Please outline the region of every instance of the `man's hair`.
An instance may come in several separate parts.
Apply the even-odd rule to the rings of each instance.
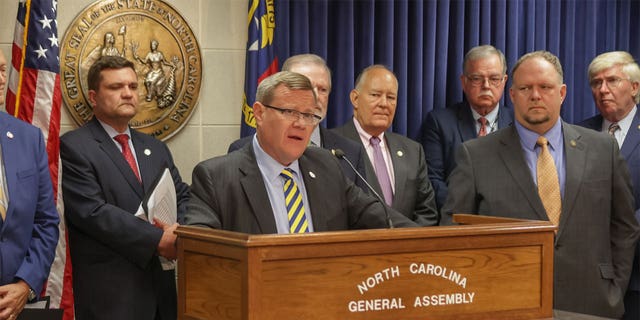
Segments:
[[[94,62],[94,64],[90,67],[87,80],[89,90],[98,90],[101,79],[101,71],[108,69],[114,69],[131,68],[135,73],[135,68],[133,62],[119,56],[103,56]]]
[[[548,62],[553,66],[557,73],[560,79],[560,83],[564,83],[563,76],[563,71],[561,63],[558,57],[550,52],[546,51],[534,51],[536,52],[531,52],[524,55],[518,60],[512,70],[512,79],[520,65],[525,61],[534,58],[540,58]]]
[[[274,97],[274,91],[280,84],[291,90],[307,90],[312,92],[314,99],[314,103],[317,103],[317,98],[313,86],[307,77],[298,73],[287,71],[281,71],[266,78],[259,83],[256,93],[256,100],[264,104],[270,104]]]
[[[393,75],[397,83],[397,78],[394,72],[392,71],[384,65],[380,64],[376,64],[369,66],[362,70],[360,74],[357,77],[355,81],[355,86],[356,90],[359,90],[366,77],[369,72],[375,69],[381,69],[385,70],[389,72]]]
[[[634,59],[632,55],[624,51],[615,51],[611,52],[607,52],[599,55],[589,64],[588,70],[589,80],[592,80],[596,74],[604,70],[617,66],[621,66],[622,71],[628,78],[631,83],[640,83],[640,68],[638,64]],[[634,98],[636,103],[640,103],[640,89]]]
[[[493,46],[489,45],[482,45],[474,47],[467,52],[464,58],[463,63],[463,73],[467,75],[467,67],[469,62],[487,58],[494,55],[498,56],[501,62],[502,66],[502,75],[506,74],[507,70],[507,66],[506,59],[503,52]]]
[[[332,86],[331,79],[331,71],[327,65],[324,59],[319,56],[315,54],[300,54],[296,55],[290,57],[286,59],[282,66],[282,71],[289,71],[297,65],[301,65],[310,64],[318,66],[324,68],[327,73],[329,82],[329,90]]]

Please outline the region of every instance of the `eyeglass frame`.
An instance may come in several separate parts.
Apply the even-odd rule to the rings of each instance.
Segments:
[[[464,74],[465,78],[470,82],[472,86],[479,87],[483,85],[486,81],[488,81],[491,87],[497,87],[502,83],[505,81],[505,76],[504,74],[500,75],[500,79],[493,79],[494,76],[486,77],[481,76],[477,75],[468,75]]]
[[[260,103],[266,107],[278,111],[287,119],[293,121],[300,121],[306,125],[316,125],[321,122],[323,118],[321,116],[311,113],[301,112],[293,109],[283,108],[277,107],[263,103]]]
[[[606,83],[608,89],[609,88],[618,88],[624,80],[631,81],[629,78],[618,77],[616,76],[611,76],[613,77],[609,77],[602,79],[593,79],[588,82],[592,90],[598,89],[602,87],[602,85]]]

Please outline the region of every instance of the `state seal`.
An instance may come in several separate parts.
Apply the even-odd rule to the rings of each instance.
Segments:
[[[91,65],[100,57],[106,55],[118,55],[134,62],[139,83],[138,112],[130,122],[131,127],[165,141],[176,133],[186,124],[194,109],[198,99],[202,80],[202,64],[200,47],[192,30],[185,20],[173,7],[161,0],[100,0],[90,5],[77,15],[64,35],[60,54],[61,66],[60,74],[63,99],[68,110],[77,124],[81,125],[92,119],[93,111],[88,99],[87,73]]]

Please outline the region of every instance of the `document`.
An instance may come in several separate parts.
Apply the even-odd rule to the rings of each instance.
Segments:
[[[161,175],[155,178],[150,191],[146,194],[137,211],[135,216],[152,224],[155,219],[170,225],[177,222],[177,199],[174,181],[168,168],[165,168]],[[163,270],[171,270],[175,269],[175,262],[167,259],[163,257],[159,257]]]

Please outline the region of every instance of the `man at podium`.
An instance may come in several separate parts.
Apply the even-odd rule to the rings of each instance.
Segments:
[[[319,148],[307,148],[313,128],[323,119],[318,114],[317,99],[313,86],[307,77],[293,72],[283,71],[264,79],[258,86],[253,110],[257,125],[256,134],[251,142],[235,152],[201,162],[194,168],[192,180],[192,195],[185,218],[185,224],[253,234],[294,233],[356,229],[418,226],[410,220],[354,185],[343,173],[337,158],[327,150]]]

